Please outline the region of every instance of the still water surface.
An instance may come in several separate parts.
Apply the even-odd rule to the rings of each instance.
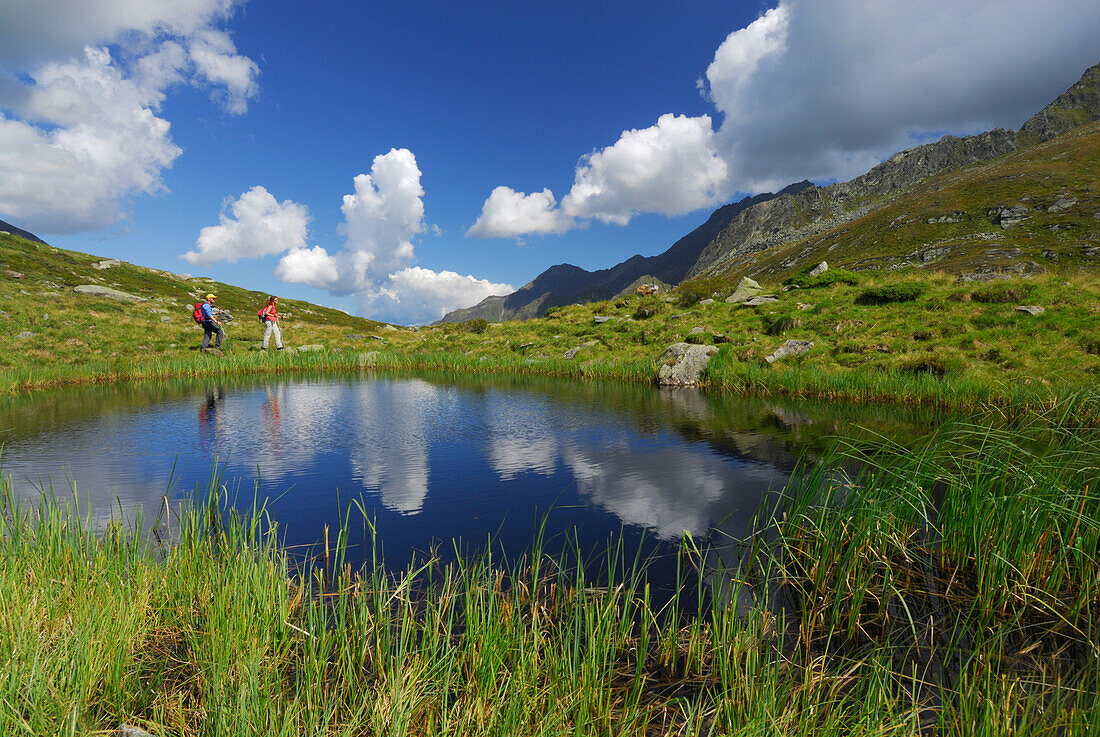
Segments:
[[[799,404],[706,395],[694,390],[662,391],[652,387],[509,378],[424,375],[259,379],[74,389],[6,400],[0,403],[0,461],[18,496],[32,499],[51,488],[57,496],[76,496],[81,509],[100,522],[142,507],[151,518],[166,495],[173,504],[205,496],[216,463],[223,483],[244,507],[259,493],[292,551],[315,544],[356,499],[376,526],[387,563],[400,568],[417,552],[453,550],[455,538],[474,548],[488,540],[511,555],[528,548],[541,521],[551,542],[569,535],[592,550],[615,535],[657,557],[667,556],[683,533],[742,536],[757,505],[768,493],[783,489],[801,457],[815,458],[835,435],[853,437],[868,429],[895,437],[919,434],[936,420],[928,414],[842,406]],[[362,513],[353,506],[352,543],[359,551],[366,542]]]

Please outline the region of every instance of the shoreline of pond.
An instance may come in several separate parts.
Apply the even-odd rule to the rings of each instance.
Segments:
[[[842,373],[809,368],[758,366],[746,362],[708,368],[699,385],[699,389],[736,395],[883,404],[904,407],[924,407],[954,411],[996,411],[1016,419],[1028,416],[1048,415],[1091,426],[1100,423],[1100,396],[1094,386],[1052,382],[1044,378],[996,383],[965,377],[850,370]],[[483,357],[473,360],[462,354],[444,353],[419,354],[376,351],[319,351],[286,356],[252,352],[218,358],[202,355],[196,358],[110,361],[91,368],[13,371],[0,373],[0,386],[10,395],[71,386],[226,376],[300,374],[382,370],[412,371],[439,370],[466,374],[540,376],[578,380],[603,380],[656,385],[656,361],[592,360],[580,363],[562,359],[533,360],[514,357]]]

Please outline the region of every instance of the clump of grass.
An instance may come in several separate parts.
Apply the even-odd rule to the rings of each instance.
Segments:
[[[688,335],[684,338],[684,342],[696,345],[706,345],[714,342],[714,335],[711,333],[704,332],[702,333],[693,333]]]
[[[857,286],[862,283],[863,279],[861,275],[843,268],[833,268],[815,276],[809,276],[810,267],[797,274],[784,280],[783,284],[793,284],[805,289],[809,289],[826,287],[836,284],[844,284],[852,286]]]
[[[465,332],[480,334],[487,332],[489,323],[485,318],[475,318],[457,324],[459,329]]]
[[[976,302],[988,304],[1000,304],[1024,301],[1032,290],[1032,286],[1024,283],[993,282],[981,286],[971,292],[971,299]]]
[[[941,379],[954,372],[958,371],[960,367],[958,361],[953,361],[946,357],[938,355],[928,355],[906,360],[900,364],[899,371],[904,374],[915,375],[925,375]]]
[[[769,606],[793,611],[791,659],[827,673],[845,663],[856,673],[880,672],[885,681],[908,685],[890,693],[901,702],[894,705],[915,715],[921,732],[968,734],[985,718],[976,700],[992,688],[1007,732],[1036,733],[1051,730],[1082,735],[1097,726],[1098,669],[1100,665],[1100,576],[1096,574],[1100,541],[1100,497],[1096,496],[1098,437],[1073,427],[1055,428],[1037,421],[1002,431],[965,423],[947,424],[914,448],[904,448],[884,438],[876,452],[842,444],[811,473],[797,478],[776,508],[767,512],[774,538],[758,542],[740,576],[761,592],[770,590]]]
[[[697,277],[682,283],[676,288],[677,302],[682,307],[690,307],[705,299],[716,298],[730,286],[725,278],[709,276],[707,277]]]
[[[918,282],[901,282],[870,287],[859,294],[854,301],[859,305],[881,305],[914,301],[925,291],[925,285]]]
[[[764,329],[764,333],[769,336],[777,336],[801,325],[801,321],[791,315],[781,314],[768,314],[763,316],[762,321]]]

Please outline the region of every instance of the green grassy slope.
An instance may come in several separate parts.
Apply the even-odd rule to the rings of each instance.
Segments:
[[[111,367],[137,362],[214,360],[197,352],[203,332],[191,317],[192,306],[209,292],[218,293],[219,305],[238,318],[226,327],[234,352],[247,352],[262,339],[263,328],[254,315],[266,300],[266,294],[202,278],[189,278],[124,262],[110,268],[96,269],[100,257],[52,247],[7,234],[0,237],[0,372],[13,376],[34,374],[47,382],[51,376],[64,377],[92,373],[110,373]],[[280,304],[284,337],[290,345],[321,344],[329,349],[348,348],[373,340],[368,336],[398,332],[382,324],[304,302],[283,299]],[[101,285],[146,298],[146,302],[137,303],[73,293],[77,285]]]
[[[1033,273],[1052,268],[1100,266],[1100,253],[1087,250],[1100,245],[1100,122],[1081,127],[1048,142],[993,161],[966,167],[931,178],[907,193],[859,219],[814,236],[757,255],[751,263],[743,263],[718,275],[731,282],[747,274],[759,280],[779,281],[825,259],[831,266],[863,270],[897,269],[907,266],[958,273],[989,271],[1009,273]],[[1026,219],[1005,229],[998,221],[997,210],[1017,207],[1027,208]]]

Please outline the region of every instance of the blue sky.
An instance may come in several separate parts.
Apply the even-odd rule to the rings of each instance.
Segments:
[[[1100,59],[1100,3],[1066,0],[1044,6],[1022,0],[911,3],[898,0],[785,0],[781,2],[447,3],[269,3],[228,0],[147,0],[137,8],[124,0],[0,1],[0,217],[57,245],[317,302],[378,319],[420,324],[493,293],[508,293],[557,262],[604,269],[636,253],[658,254],[727,201],[806,178],[824,182],[855,176],[895,151],[942,135],[1018,125]]]

